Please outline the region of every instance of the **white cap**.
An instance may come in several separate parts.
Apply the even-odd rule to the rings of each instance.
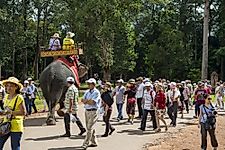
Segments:
[[[73,77],[68,77],[67,80],[67,82],[73,82],[74,84],[75,81]]]
[[[119,79],[118,81],[117,79],[117,83],[124,83],[123,79]]]
[[[29,82],[30,81],[26,80],[25,79],[24,84],[29,84]]]
[[[150,82],[146,82],[144,85],[146,86],[144,87],[149,87],[153,88],[153,86]]]
[[[176,83],[175,82],[171,82],[170,85],[172,86],[176,86]]]
[[[148,78],[146,78],[142,81],[145,83],[146,82],[150,82],[150,79]]]
[[[2,85],[2,81],[0,81],[0,85]]]
[[[187,82],[183,81],[180,83],[184,84]]]
[[[96,80],[94,78],[90,78],[90,79],[85,82],[87,83],[91,83],[96,84]]]
[[[29,78],[26,80],[31,81],[32,81],[32,78]]]

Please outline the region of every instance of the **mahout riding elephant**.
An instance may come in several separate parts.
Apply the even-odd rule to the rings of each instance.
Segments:
[[[72,72],[66,65],[59,61],[54,61],[46,67],[40,76],[40,86],[49,108],[49,113],[46,121],[47,125],[54,125],[56,124],[55,113],[55,108],[58,103],[60,103],[60,109],[64,106],[62,105],[65,98],[65,94],[67,89],[67,84],[66,79],[71,76],[75,78],[76,80],[76,78]],[[87,73],[88,69],[85,65],[81,64],[77,65],[79,77],[78,79],[84,77]],[[80,81],[76,81],[77,84]]]

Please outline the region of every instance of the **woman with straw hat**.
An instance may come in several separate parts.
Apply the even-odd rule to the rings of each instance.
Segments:
[[[54,33],[54,34],[51,38],[49,44],[49,50],[60,50],[61,48],[60,39],[59,41],[60,38],[59,33]]]
[[[17,78],[13,77],[11,77],[2,82],[6,89],[7,94],[6,95],[4,101],[4,109],[5,111],[0,113],[0,115],[4,115],[4,121],[2,122],[7,122],[11,120],[11,128],[9,133],[5,135],[0,136],[0,150],[2,150],[4,146],[5,143],[10,136],[11,138],[11,149],[14,150],[19,150],[20,148],[20,142],[22,137],[23,129],[23,119],[26,113],[26,107],[25,109],[24,99],[22,95],[20,95],[20,90],[21,90],[23,86],[22,85]]]
[[[70,32],[68,32],[66,36],[67,37],[63,39],[63,50],[71,50],[71,48],[74,48],[74,43],[75,43],[73,39],[72,38],[76,35],[74,33]]]
[[[135,85],[135,81],[134,79],[130,79],[128,82],[127,86],[127,90],[125,91],[124,95],[127,95],[127,113],[129,118],[128,119],[128,123],[129,121],[132,125],[133,123],[135,113],[136,97],[136,90],[137,92]]]

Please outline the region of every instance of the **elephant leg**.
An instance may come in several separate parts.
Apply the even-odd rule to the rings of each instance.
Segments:
[[[53,108],[49,111],[49,112],[46,122],[47,125],[56,125],[55,111],[55,107]]]

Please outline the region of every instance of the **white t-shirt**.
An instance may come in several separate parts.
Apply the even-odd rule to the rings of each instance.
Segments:
[[[177,100],[178,102],[179,100],[179,96],[180,98],[181,94],[180,92],[177,88],[173,90],[169,90],[167,93],[167,96],[169,100],[169,102],[173,102],[175,100],[176,101],[175,99],[178,98]]]
[[[143,96],[143,101],[144,99],[143,105],[143,109],[148,110],[150,110],[155,109],[153,107],[155,96],[156,95],[155,91],[151,90],[149,91],[145,90]]]
[[[136,98],[142,98],[143,97],[144,83],[142,83],[138,86],[136,94]]]

